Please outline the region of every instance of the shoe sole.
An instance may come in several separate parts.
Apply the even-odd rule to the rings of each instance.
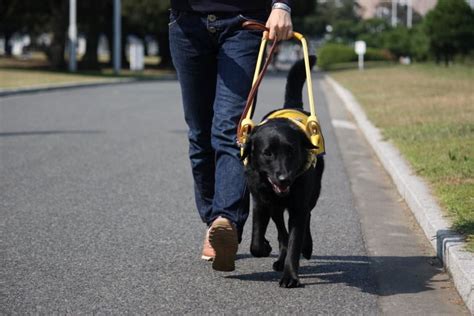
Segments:
[[[214,257],[210,256],[203,255],[202,254],[201,259],[207,261],[212,261]]]
[[[235,261],[238,245],[237,234],[235,230],[227,220],[221,220],[217,219],[213,224],[209,233],[209,241],[211,245],[215,251],[215,257],[213,258],[212,269],[219,271],[231,271],[235,270]]]

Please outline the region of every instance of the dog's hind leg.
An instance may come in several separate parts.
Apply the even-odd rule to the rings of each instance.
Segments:
[[[253,219],[252,234],[250,251],[253,256],[258,257],[268,257],[270,254],[272,249],[269,242],[265,239],[265,235],[268,225],[270,218],[270,213],[268,209],[256,201],[255,201],[255,206],[253,210]]]
[[[302,249],[302,253],[303,257],[309,260],[310,259],[311,259],[313,248],[313,244],[310,227],[310,217],[307,222],[306,231],[303,243]]]
[[[278,232],[279,250],[279,256],[277,260],[273,264],[273,269],[276,271],[283,271],[285,259],[287,254],[288,240],[288,233],[285,226],[283,214],[283,210],[281,210],[272,212],[272,218],[275,223]]]

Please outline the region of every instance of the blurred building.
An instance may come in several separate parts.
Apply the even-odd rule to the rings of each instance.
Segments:
[[[390,8],[392,1],[390,0],[358,0],[358,2],[361,7],[361,13],[363,18],[367,18],[380,17],[386,14],[386,10]],[[412,0],[413,10],[420,15],[423,16],[431,9],[437,4],[437,0]],[[398,0],[398,5],[406,5],[407,1],[405,0]]]
[[[366,19],[376,17],[380,17],[387,14],[387,10],[391,7],[392,0],[361,0],[356,0],[361,7],[361,11],[362,17]],[[437,4],[437,0],[411,0],[413,7],[413,11],[423,16]],[[392,1],[397,1],[399,5],[403,6],[407,4],[407,0],[394,0]],[[474,10],[474,0],[466,0],[466,1]]]

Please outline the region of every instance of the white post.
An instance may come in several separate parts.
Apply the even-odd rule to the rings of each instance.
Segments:
[[[77,70],[76,51],[77,39],[77,35],[76,12],[76,0],[69,0],[69,27],[68,31],[69,47],[69,72],[76,72]]]
[[[412,28],[412,14],[413,16],[412,0],[407,0],[407,26],[408,28]]]
[[[364,41],[360,41],[360,40],[355,42],[355,51],[358,56],[358,66],[359,70],[363,70],[364,68],[364,55],[366,52],[366,44]]]
[[[114,41],[113,58],[114,70],[115,74],[119,74],[121,67],[121,0],[114,0]]]
[[[391,23],[392,27],[396,27],[397,25],[397,4],[398,0],[392,0],[392,6],[391,15],[392,13],[391,19]]]

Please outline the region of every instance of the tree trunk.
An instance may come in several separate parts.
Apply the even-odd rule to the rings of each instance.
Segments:
[[[68,18],[68,1],[59,1],[50,0],[49,3],[52,14],[51,15],[52,17],[51,26],[53,34],[53,38],[51,46],[47,49],[46,53],[50,62],[51,67],[55,69],[65,68],[66,64],[64,53],[65,53],[66,42],[67,38]]]
[[[12,47],[9,42],[13,33],[8,31],[4,33],[5,43],[5,56],[7,57],[11,57],[12,55]]]
[[[128,59],[127,58],[127,31],[126,33],[124,28],[122,33],[121,40],[121,59],[122,67],[125,68],[130,68],[130,64]]]
[[[99,41],[100,29],[96,28],[92,26],[86,34],[87,43],[86,46],[86,51],[80,65],[84,69],[89,69],[96,70],[100,69],[98,54],[98,45]]]
[[[444,57],[445,67],[448,67],[449,65],[450,58],[449,54],[445,54]]]
[[[62,35],[59,30],[54,31],[53,39],[52,43],[47,52],[47,55],[50,62],[50,66],[55,69],[65,68],[66,64],[65,55],[64,57],[66,45],[66,37],[63,33]]]

